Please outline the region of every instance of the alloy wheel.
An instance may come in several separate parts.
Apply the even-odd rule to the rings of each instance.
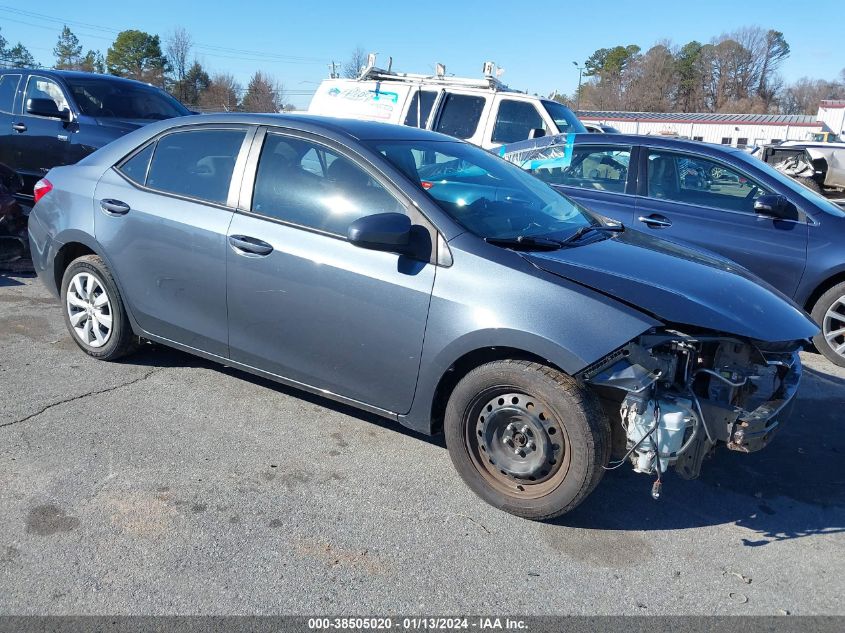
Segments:
[[[822,333],[828,346],[839,356],[845,357],[845,296],[837,298],[825,313],[822,325]]]
[[[113,314],[111,302],[103,282],[90,272],[80,272],[72,278],[66,293],[66,303],[70,324],[74,333],[82,343],[91,348],[99,348],[107,343],[111,335],[113,323]]]

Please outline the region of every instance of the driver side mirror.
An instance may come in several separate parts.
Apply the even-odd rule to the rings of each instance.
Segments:
[[[26,112],[33,115],[59,119],[65,121],[70,121],[70,112],[67,108],[60,110],[54,101],[50,99],[31,98],[27,102]]]
[[[543,137],[547,134],[543,128],[535,128],[530,130],[528,137],[529,141],[530,140]]]
[[[783,196],[778,194],[766,194],[758,197],[755,201],[754,206],[754,210],[757,215],[763,218],[798,220],[798,215],[797,208]]]
[[[350,224],[347,231],[347,237],[350,243],[362,248],[401,253],[407,250],[410,243],[411,230],[412,226],[410,218],[406,215],[401,213],[381,213],[361,217]]]

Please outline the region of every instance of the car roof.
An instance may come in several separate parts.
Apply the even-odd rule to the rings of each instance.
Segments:
[[[459,142],[456,138],[430,131],[408,126],[379,122],[308,114],[268,113],[220,113],[218,114],[204,114],[190,117],[190,124],[219,123],[233,123],[281,126],[306,131],[317,128],[359,141],[370,140],[433,140]],[[188,122],[184,116],[167,120],[174,127]]]
[[[17,74],[28,73],[50,78],[57,78],[103,79],[120,83],[149,86],[157,88],[157,86],[136,80],[103,73],[98,73],[70,70],[64,70],[33,68],[6,68],[0,70],[2,74],[8,73]]]
[[[558,145],[564,145],[568,143],[581,144],[590,143],[603,144],[641,145],[671,150],[688,151],[710,154],[715,156],[729,154],[744,154],[742,150],[730,146],[678,138],[652,135],[615,134],[591,133],[570,135],[564,134],[513,143],[503,146],[499,153],[504,155],[512,152],[523,151]]]

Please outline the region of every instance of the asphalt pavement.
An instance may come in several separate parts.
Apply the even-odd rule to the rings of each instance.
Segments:
[[[608,473],[596,491],[575,511],[552,524],[533,523],[499,512],[475,497],[455,474],[441,438],[425,438],[379,418],[166,348],[150,345],[120,363],[97,362],[78,351],[65,329],[59,305],[31,275],[0,273],[0,614],[527,614],[845,614],[845,425],[845,372],[816,354],[804,353],[805,377],[794,415],[770,447],[750,456],[722,450],[705,463],[701,479],[689,483],[670,473],[659,502],[650,498],[651,479],[624,468]]]

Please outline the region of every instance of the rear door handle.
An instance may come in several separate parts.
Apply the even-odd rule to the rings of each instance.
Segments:
[[[100,204],[103,211],[110,215],[124,215],[130,211],[130,206],[122,201],[113,199],[101,199]]]
[[[26,132],[25,131],[27,130],[27,126],[25,124],[21,123],[13,123],[11,128],[20,133]]]
[[[273,248],[270,244],[256,238],[242,235],[232,235],[228,238],[230,244],[235,252],[240,255],[249,255],[266,256],[272,252]]]
[[[657,214],[653,214],[648,216],[641,216],[637,219],[651,228],[664,228],[672,226],[672,222],[664,216]]]

